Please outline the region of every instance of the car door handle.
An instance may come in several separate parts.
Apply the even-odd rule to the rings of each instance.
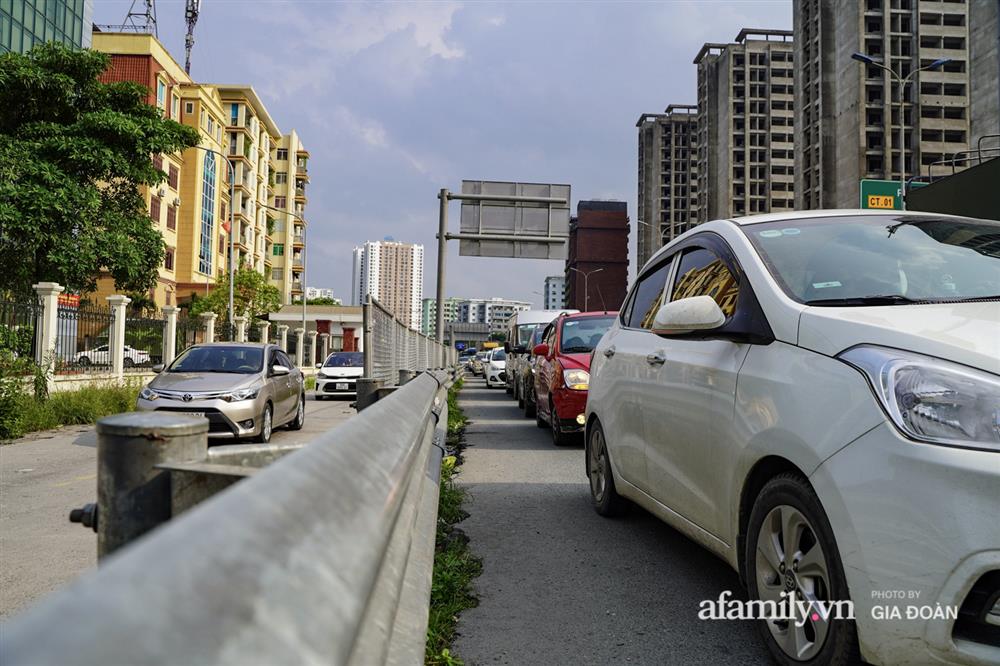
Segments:
[[[655,352],[657,353],[648,354],[646,357],[646,361],[651,365],[662,365],[667,360],[662,352]]]
[[[603,353],[606,358],[610,358],[614,356],[616,351],[614,346],[611,346],[603,351]]]

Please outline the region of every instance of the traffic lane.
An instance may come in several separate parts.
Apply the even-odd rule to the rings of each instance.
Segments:
[[[536,428],[534,419],[525,419],[507,394],[486,389],[482,381],[467,379],[459,401],[470,420],[465,436],[469,446],[457,481],[469,491],[468,518],[458,525],[468,535],[473,553],[483,559],[483,574],[475,583],[479,606],[461,613],[454,653],[471,664],[636,663],[661,664],[771,664],[752,623],[732,621],[701,621],[697,616],[702,600],[715,600],[726,589],[742,597],[738,577],[727,565],[637,506],[622,518],[606,519],[593,512],[585,476],[583,446],[554,447],[548,430]]]
[[[30,435],[0,447],[0,618],[6,618],[96,565],[96,536],[93,531],[69,522],[68,516],[71,509],[96,501],[96,433],[93,426],[70,426]],[[357,413],[350,406],[354,399],[315,400],[311,391],[306,404],[306,423],[301,431],[275,430],[272,437],[273,444],[304,443]]]

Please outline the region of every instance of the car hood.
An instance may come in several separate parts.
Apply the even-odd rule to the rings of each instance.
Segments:
[[[1000,302],[952,303],[839,308],[807,307],[800,315],[798,338],[800,346],[831,356],[857,344],[875,344],[919,353],[945,359],[1000,374]]]
[[[591,360],[591,353],[574,353],[570,354],[559,354],[558,360],[563,369],[580,369],[589,372]]]
[[[364,376],[364,368],[360,367],[324,367],[319,371],[324,377],[339,378],[351,378]]]
[[[194,392],[234,390],[257,382],[260,374],[214,373],[177,373],[165,372],[157,375],[149,385],[149,388],[173,391],[189,391]]]

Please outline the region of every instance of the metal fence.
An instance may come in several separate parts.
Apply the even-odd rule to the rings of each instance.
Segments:
[[[125,347],[123,361],[123,372],[141,372],[148,371],[150,367],[163,362],[163,346],[166,321],[162,313],[156,310],[128,310],[125,323]]]
[[[179,318],[177,322],[175,344],[175,354],[178,354],[189,346],[203,342],[205,338],[205,332],[203,323],[200,319],[188,318]]]
[[[76,518],[98,530],[98,544],[140,538],[103,560],[100,567],[6,623],[0,641],[0,658],[6,666],[33,664],[196,664],[210,666],[253,664],[419,664],[424,659],[441,463],[447,419],[446,374],[423,374],[295,452],[268,444],[207,448],[205,420],[164,413],[110,417],[98,425],[98,509],[76,513]],[[177,515],[199,500],[209,500]],[[142,520],[145,528],[128,532]]]
[[[109,343],[114,317],[113,311],[110,307],[81,300],[77,302],[59,302],[56,320],[55,374],[106,373],[111,371],[112,354]]]
[[[439,345],[436,341],[405,325],[375,299],[368,295],[363,308],[364,328],[365,376],[381,381],[385,385],[392,385],[398,381],[400,370],[419,371],[453,365],[455,361],[455,350]]]
[[[37,344],[36,335],[36,322],[41,311],[41,307],[36,296],[32,295],[20,300],[0,300],[0,357],[0,361],[7,361],[17,359],[35,360]]]

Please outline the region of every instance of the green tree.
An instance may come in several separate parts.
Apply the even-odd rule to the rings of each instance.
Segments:
[[[267,313],[277,311],[281,306],[281,297],[278,288],[269,284],[264,275],[246,266],[241,266],[234,273],[234,314],[246,316],[251,319]],[[219,316],[219,320],[226,320],[228,308],[229,278],[228,273],[223,273],[217,280],[215,286],[208,295],[192,301],[189,310],[191,315],[195,316],[205,312],[214,312]]]
[[[119,290],[144,291],[153,286],[164,255],[164,241],[148,215],[138,187],[159,185],[166,176],[152,165],[151,155],[176,152],[199,143],[198,133],[194,129],[164,118],[161,111],[145,102],[150,91],[138,84],[125,82],[103,83],[97,79],[109,66],[110,56],[91,50],[73,50],[53,42],[36,47],[26,54],[8,53],[0,56],[0,290],[25,293],[35,281],[56,281],[75,291],[91,291],[102,269],[109,272]]]
[[[307,305],[327,305],[332,306],[341,305],[340,301],[327,297],[319,297],[317,298],[312,298],[307,300]]]

